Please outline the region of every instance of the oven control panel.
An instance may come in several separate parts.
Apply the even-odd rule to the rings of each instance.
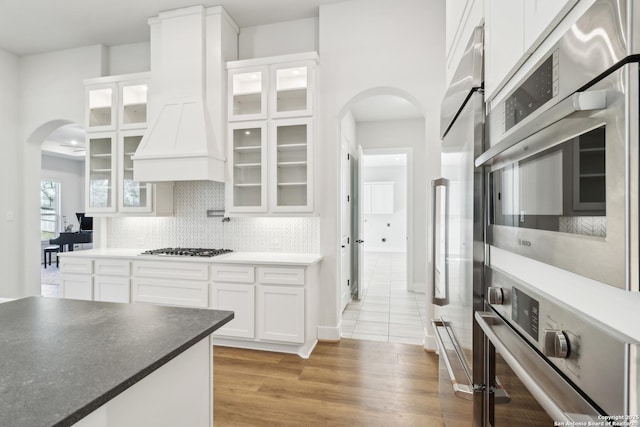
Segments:
[[[538,290],[531,285],[498,269],[487,267],[485,274],[488,286],[486,294],[488,304],[494,312],[500,315],[508,326],[515,330],[524,339],[579,388],[586,392],[601,408],[610,413],[623,413],[624,408],[619,405],[624,401],[626,356],[630,343],[606,326],[566,305],[566,303]],[[498,293],[502,298],[495,298]]]

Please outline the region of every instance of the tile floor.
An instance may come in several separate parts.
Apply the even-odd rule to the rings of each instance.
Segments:
[[[426,313],[425,294],[406,291],[406,255],[402,253],[365,252],[364,269],[364,291],[362,300],[349,302],[342,315],[342,337],[347,338],[422,345]]]

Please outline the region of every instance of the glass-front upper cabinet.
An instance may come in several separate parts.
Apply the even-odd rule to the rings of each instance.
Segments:
[[[114,107],[117,101],[116,96],[116,85],[112,84],[104,84],[87,87],[85,92],[86,96],[86,125],[88,131],[99,131],[114,130],[116,125],[116,116]]]
[[[229,101],[228,112],[230,121],[241,120],[256,120],[265,119],[267,115],[267,82],[268,72],[266,67],[250,67],[252,68],[233,69],[228,72]]]
[[[308,212],[313,210],[312,202],[313,174],[312,167],[313,163],[312,154],[312,121],[308,118],[298,118],[273,121],[271,131],[271,158],[273,163],[270,169],[272,173],[271,180],[271,211],[276,212]]]
[[[150,183],[141,183],[133,179],[133,161],[131,157],[134,155],[143,137],[143,132],[140,130],[132,130],[119,132],[118,156],[119,154],[119,186],[118,197],[119,199],[118,208],[120,212],[152,212],[151,198],[152,186]]]
[[[272,80],[271,85],[272,92],[270,105],[271,117],[278,118],[312,115],[312,94],[313,68],[306,63],[298,63],[296,64],[281,64],[273,65],[271,69]]]
[[[87,212],[115,212],[116,208],[114,201],[114,184],[116,177],[116,171],[114,165],[116,149],[115,135],[112,131],[107,133],[98,133],[88,134],[86,146],[87,148],[87,160],[85,164],[87,180],[86,195]]]
[[[147,113],[147,101],[148,83],[145,81],[127,81],[119,84],[120,94],[119,129],[126,129],[146,127],[148,118]]]
[[[228,197],[231,201],[230,210],[236,212],[266,212],[267,184],[267,135],[266,122],[245,122],[232,124],[229,128],[229,134],[231,151],[229,155],[230,174],[233,178],[232,185],[227,185]]]

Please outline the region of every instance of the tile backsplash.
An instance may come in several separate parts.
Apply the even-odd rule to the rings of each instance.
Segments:
[[[320,221],[318,217],[249,217],[231,218],[229,222],[223,222],[220,217],[206,217],[206,211],[211,209],[224,210],[224,184],[210,181],[190,181],[175,183],[175,217],[110,217],[107,222],[107,247],[136,248],[187,247],[228,248],[238,251],[313,253],[320,253]]]

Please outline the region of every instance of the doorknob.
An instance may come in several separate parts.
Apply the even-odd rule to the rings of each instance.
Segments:
[[[342,249],[343,248],[347,247],[345,245],[341,245]]]
[[[358,240],[360,239],[356,240],[356,243],[364,243],[364,240]]]

